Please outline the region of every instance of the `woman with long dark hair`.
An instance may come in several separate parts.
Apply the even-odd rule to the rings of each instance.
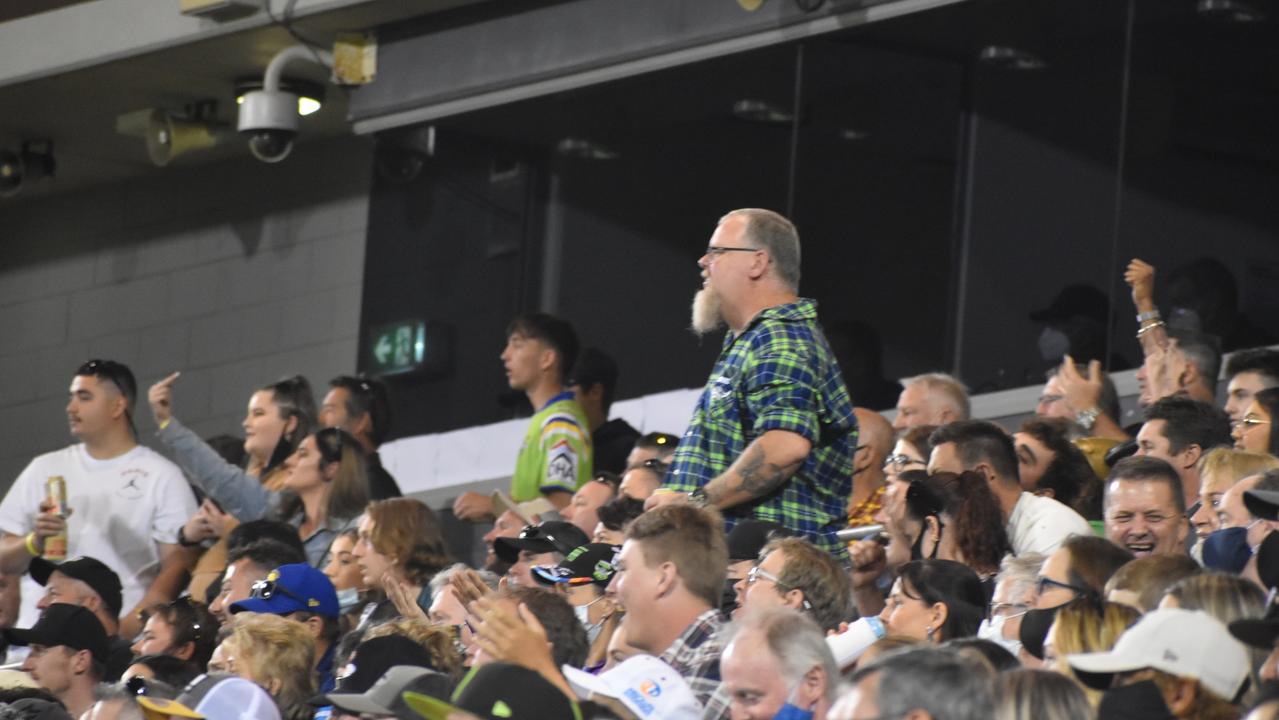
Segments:
[[[892,587],[887,604],[880,616],[888,635],[903,635],[921,641],[940,643],[950,639],[975,636],[982,620],[985,616],[986,594],[981,581],[974,571],[963,564],[948,560],[919,560],[903,565],[899,576]]]

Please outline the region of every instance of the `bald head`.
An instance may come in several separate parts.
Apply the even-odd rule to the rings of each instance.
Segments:
[[[853,409],[857,420],[859,432],[858,446],[867,446],[866,450],[876,458],[881,465],[888,456],[895,442],[895,432],[889,421],[877,412],[861,407],[857,407]]]

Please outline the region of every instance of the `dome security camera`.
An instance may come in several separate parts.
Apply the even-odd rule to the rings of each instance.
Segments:
[[[251,153],[262,162],[276,163],[285,159],[291,151],[299,129],[298,96],[287,92],[276,90],[259,90],[246,93],[239,108],[237,127],[238,132],[247,137]]]

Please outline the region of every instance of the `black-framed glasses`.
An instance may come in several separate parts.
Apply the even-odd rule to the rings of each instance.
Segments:
[[[1059,581],[1041,575],[1036,578],[1036,593],[1041,596],[1048,590],[1052,588],[1059,588],[1069,590],[1079,595],[1092,595],[1096,593],[1090,588],[1085,588],[1068,583]]]
[[[923,461],[904,454],[895,454],[887,457],[884,462],[884,468],[892,470],[899,473],[909,466],[917,464],[923,466],[927,464]]]
[[[308,607],[307,601],[279,583],[275,580],[262,580],[254,583],[251,587],[251,598],[269,600],[277,594],[290,598]]]
[[[703,255],[709,256],[713,258],[729,252],[759,252],[764,249],[758,248],[735,246],[714,246],[708,245]]]

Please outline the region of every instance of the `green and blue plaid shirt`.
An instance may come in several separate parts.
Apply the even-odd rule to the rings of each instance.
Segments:
[[[795,531],[843,560],[847,551],[834,534],[844,526],[858,432],[852,404],[835,359],[817,321],[815,300],[801,298],[797,302],[768,308],[758,314],[740,336],[728,333],[717,361],[674,456],[664,486],[683,493],[699,488],[727,470],[753,440],[769,430],[783,430],[801,435],[812,443],[812,449],[797,473],[770,495],[727,509],[725,517],[729,529],[739,519],[750,517],[773,521]]]

